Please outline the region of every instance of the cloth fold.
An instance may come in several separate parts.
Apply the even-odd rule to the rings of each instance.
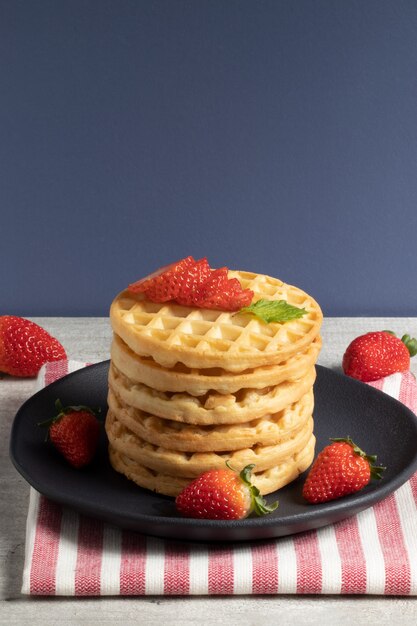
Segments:
[[[277,539],[235,544],[188,543],[143,536],[137,533],[112,527],[101,521],[84,516],[50,501],[31,488],[26,533],[26,545],[22,593],[28,595],[90,596],[284,594],[354,594],[417,595],[417,473],[405,484],[377,505],[343,521],[315,530]],[[413,374],[407,372],[376,381],[371,385],[398,399],[416,413],[417,407],[417,385]],[[39,374],[38,383],[41,388],[66,374],[87,365],[74,360],[46,364]]]

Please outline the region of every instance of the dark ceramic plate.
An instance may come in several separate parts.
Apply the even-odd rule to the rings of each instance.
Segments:
[[[101,407],[104,414],[106,410],[107,378],[109,362],[102,362],[73,373],[53,383],[30,398],[18,411],[12,428],[10,454],[15,467],[34,488],[52,500],[121,527],[132,529],[145,534],[178,539],[209,541],[235,541],[272,538],[321,527],[353,515],[376,503],[403,484],[417,469],[417,417],[403,405],[382,392],[321,366],[317,366],[317,379],[315,385],[315,430],[318,452],[328,443],[330,437],[351,436],[356,443],[370,454],[377,454],[379,464],[388,466],[382,481],[374,481],[359,493],[321,505],[310,505],[303,501],[301,492],[304,476],[267,498],[270,502],[279,498],[279,507],[273,514],[260,518],[256,517],[234,522],[185,519],[176,513],[173,499],[140,488],[113,470],[108,461],[106,436],[103,432],[97,457],[92,465],[82,470],[73,470],[51,446],[44,443],[44,431],[36,424],[54,414],[54,400],[59,397],[64,404],[85,404]]]

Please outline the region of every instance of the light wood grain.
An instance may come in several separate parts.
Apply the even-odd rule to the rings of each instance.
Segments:
[[[3,377],[0,381],[0,507],[1,521],[0,544],[0,624],[8,625],[91,624],[112,625],[116,623],[158,625],[166,619],[171,624],[210,624],[225,623],[229,626],[247,624],[278,623],[282,626],[288,624],[326,624],[340,621],[346,624],[417,624],[417,598],[363,597],[256,596],[252,597],[128,598],[74,599],[57,598],[37,599],[22,597],[20,592],[24,553],[25,529],[29,487],[10,462],[8,453],[10,430],[14,416],[20,405],[35,391],[35,381]],[[65,347],[70,358],[88,362],[95,362],[108,359],[111,333],[107,318],[32,318],[59,339]],[[323,327],[323,348],[319,360],[320,364],[339,370],[344,350],[353,337],[369,330],[391,329],[401,335],[405,331],[417,337],[417,318],[326,318]],[[412,371],[417,374],[417,356],[412,363]]]

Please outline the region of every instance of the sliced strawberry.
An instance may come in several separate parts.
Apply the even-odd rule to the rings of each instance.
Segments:
[[[199,307],[216,308],[214,307],[207,306],[210,302],[216,304],[222,301],[222,295],[224,300],[227,292],[228,276],[228,271],[226,267],[223,267],[212,271],[210,276],[202,286],[195,291],[194,304]]]
[[[237,278],[230,278],[228,284],[229,288],[234,300],[239,309],[250,305],[252,301],[254,294],[253,290],[245,289],[243,290],[241,285]]]
[[[254,295],[252,291],[247,289],[243,290],[237,278],[228,279],[228,269],[224,267],[216,270],[211,269],[205,257],[196,261],[191,255],[177,262],[159,269],[158,271],[132,284],[127,288],[132,292],[145,294],[146,298],[154,302],[159,303],[174,301],[186,306],[195,306],[202,308],[217,309],[227,311],[236,311],[250,304]]]
[[[236,278],[228,279],[228,268],[224,267],[213,271],[210,277],[206,282],[201,289],[197,291],[194,303],[197,306],[202,308],[217,309],[227,311],[236,311],[245,306],[249,305],[254,295],[252,291],[247,289],[243,290],[239,282]]]
[[[164,302],[174,300],[177,296],[180,290],[186,270],[195,264],[195,260],[191,255],[181,260],[161,268],[152,274],[136,282],[129,285],[128,289],[133,292],[138,293],[145,293],[148,299],[154,302]]]
[[[212,271],[206,258],[204,257],[188,267],[184,272],[184,274],[179,292],[175,300],[180,304],[188,306],[192,306],[194,303],[195,294],[203,285],[207,280],[209,278]]]

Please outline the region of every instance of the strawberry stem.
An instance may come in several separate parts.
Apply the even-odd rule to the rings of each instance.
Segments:
[[[278,506],[280,502],[276,501],[269,505],[261,494],[258,488],[251,483],[251,473],[255,466],[255,464],[249,464],[243,468],[239,474],[239,477],[249,490],[251,501],[251,509],[249,514],[252,512],[259,516],[268,514],[274,511]],[[234,469],[227,459],[226,465],[229,469],[237,473],[237,470]]]
[[[370,465],[371,477],[371,479],[375,479],[379,480],[382,479],[382,473],[386,468],[387,467]]]
[[[252,486],[251,481],[251,473],[255,466],[254,464],[250,464],[243,468],[243,469],[240,473],[240,477],[244,483],[248,486]]]
[[[276,501],[270,505],[266,501],[256,486],[251,484],[251,473],[255,465],[251,464],[243,468],[239,475],[244,484],[248,487],[251,498],[251,509],[256,515],[260,516],[268,514],[274,511],[278,506],[278,501]]]
[[[92,408],[84,405],[80,405],[70,406],[64,407],[60,399],[57,399],[55,402],[56,415],[41,422],[38,422],[37,425],[41,427],[47,427],[48,429],[46,436],[46,440],[48,439],[49,429],[52,424],[60,419],[65,415],[69,413],[74,412],[86,411],[92,414],[98,419],[101,412],[101,408],[92,409]]]

